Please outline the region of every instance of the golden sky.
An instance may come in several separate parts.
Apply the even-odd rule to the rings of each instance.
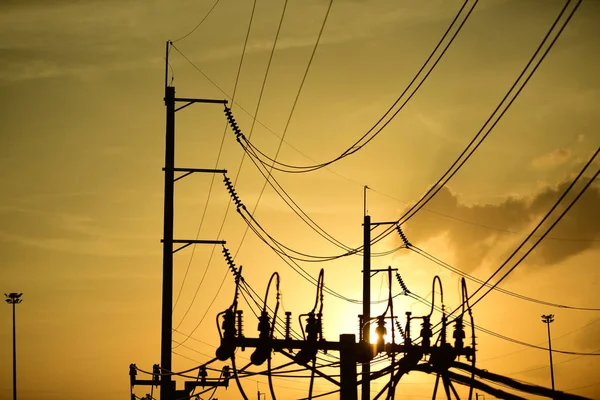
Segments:
[[[0,2],[1,141],[0,152],[0,280],[4,292],[24,292],[23,301],[17,308],[19,399],[115,399],[129,396],[129,363],[147,370],[160,361],[164,132],[164,43],[190,33],[215,2],[211,0],[170,2],[165,0],[4,0]],[[481,146],[439,193],[402,228],[415,246],[484,281],[505,260],[551,207],[600,145],[600,1],[585,0],[527,85]],[[360,151],[316,172],[273,175],[294,201],[324,230],[348,246],[357,247],[362,242],[363,188],[367,184],[368,211],[374,221],[395,221],[437,181],[484,124],[527,63],[566,2],[556,0],[481,0],[436,68],[394,120]],[[296,165],[322,163],[338,156],[364,134],[394,102],[423,64],[464,2],[460,1],[334,0],[316,52],[291,118],[290,114],[329,2],[325,0],[307,0],[288,3],[251,139],[260,150],[273,158],[286,130],[278,161]],[[500,286],[532,298],[574,306],[600,308],[600,186],[595,182],[549,235]],[[280,272],[283,308],[297,315],[311,310],[316,291],[257,238],[235,211],[219,174],[206,203],[212,176],[196,174],[175,183],[175,237],[226,240],[247,282],[263,297],[270,274]],[[230,305],[235,287],[219,249],[204,245],[175,253],[175,295],[184,287],[174,310],[174,340],[181,341],[195,329],[192,337],[173,351],[173,370],[184,370],[212,358],[219,339],[214,316]],[[221,0],[202,25],[170,51],[171,77],[178,96],[223,99],[232,95],[253,2]],[[600,314],[539,305],[494,292],[473,308],[477,326],[519,341],[547,347],[546,328],[539,315],[553,313],[552,336],[554,349],[587,353],[600,352]],[[225,123],[221,105],[194,105],[176,113],[176,167],[227,168],[240,198],[253,211],[265,181],[228,130],[219,154]],[[232,108],[239,127],[249,136],[253,120],[240,107],[254,114],[284,1],[258,1]],[[548,353],[478,332],[478,367],[549,388]],[[295,250],[317,255],[332,255],[340,251],[313,232],[268,185],[253,215],[270,235]],[[406,249],[373,260],[373,268],[397,267],[411,291],[431,300],[431,281],[437,273],[444,283],[447,309],[460,305],[459,276]],[[600,357],[554,354],[556,389],[600,399]],[[301,263],[315,277],[325,267],[325,285],[347,296],[360,299],[362,259],[358,255],[326,263]],[[324,305],[325,337],[336,341],[341,333],[357,333],[359,307],[326,295]],[[12,398],[11,310],[7,305],[0,317],[0,400]],[[432,397],[432,378],[416,372],[401,381],[398,394],[409,400]],[[306,397],[308,380],[275,378],[275,388],[281,399]],[[403,296],[394,302],[396,313],[426,314],[429,309]],[[242,380],[248,393],[269,392],[264,376]],[[385,299],[388,285],[379,274],[372,279],[372,298]],[[256,336],[256,321],[245,303],[245,336]],[[373,247],[379,253],[401,244],[395,234]],[[220,400],[241,398],[233,382],[228,390],[217,391]],[[583,176],[589,181],[600,165],[596,159]],[[317,381],[316,392],[330,391],[331,385]],[[139,387],[135,392],[142,397],[150,389]],[[371,314],[383,311],[384,305],[376,305]]]

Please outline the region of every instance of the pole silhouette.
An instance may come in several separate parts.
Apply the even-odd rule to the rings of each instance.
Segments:
[[[21,298],[22,293],[8,293],[10,294],[5,294],[7,303],[12,304],[13,318],[13,400],[17,400],[17,381],[16,358],[16,304],[23,302]]]
[[[542,322],[546,324],[547,326],[548,337],[549,351],[550,364],[551,380],[552,391],[554,392],[555,390],[554,375],[553,368],[552,349],[551,344],[550,323],[554,322],[554,317],[553,313],[548,315],[542,315]]]

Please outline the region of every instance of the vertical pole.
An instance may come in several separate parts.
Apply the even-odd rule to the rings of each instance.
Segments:
[[[551,382],[553,394],[554,396],[555,386],[554,379],[553,366],[552,351],[551,342],[550,325],[550,321],[548,321],[547,324],[548,337],[549,349],[550,366],[551,378]]]
[[[362,328],[363,334],[363,338],[367,346],[371,347],[370,340],[370,321],[371,317],[370,312],[370,257],[371,253],[370,244],[370,236],[371,220],[369,215],[364,215],[363,231],[364,235],[363,254],[364,255],[363,262],[363,324]],[[370,365],[368,361],[362,365],[362,400],[369,400],[370,396]]]
[[[165,86],[166,123],[165,159],[164,176],[164,220],[163,243],[163,274],[162,297],[162,319],[161,342],[161,366],[163,373],[161,377],[161,400],[173,400],[173,389],[170,375],[164,373],[172,371],[172,325],[173,281],[173,233],[174,169],[175,147],[175,88],[171,86]],[[167,43],[167,56],[168,54],[169,43]]]
[[[340,375],[341,373],[340,381],[340,400],[357,400],[357,379],[356,368],[355,335],[351,334],[342,334],[340,337]]]
[[[16,358],[16,319],[15,315],[16,311],[16,302],[12,302],[13,314],[13,400],[17,400],[17,379]]]

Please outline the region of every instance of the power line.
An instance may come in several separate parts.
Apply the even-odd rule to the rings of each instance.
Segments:
[[[276,160],[278,151],[274,158],[270,157],[261,151],[242,135],[241,137],[245,144],[240,143],[246,152],[251,152],[261,163],[271,164],[269,168],[284,172],[293,173],[299,173],[308,172],[323,168],[344,158],[358,151],[372,140],[391,122],[410,100],[419,89],[437,65],[455,39],[477,4],[479,0],[475,0],[468,12],[454,33],[428,70],[407,98],[382,126],[378,127],[382,122],[392,111],[406,94],[410,91],[415,83],[428,66],[430,62],[457,22],[469,0],[466,0],[461,7],[448,28],[427,59],[405,89],[379,120],[359,139],[337,157],[329,161],[318,164],[306,166],[296,166],[279,162]]]
[[[423,250],[412,245],[409,249],[446,269],[470,280],[483,285],[486,287],[492,287],[493,285],[482,280],[459,269],[454,267]],[[549,306],[567,309],[589,311],[600,311],[600,308],[580,307],[561,304],[541,300],[520,294],[498,287],[494,287],[495,291],[527,301]]]
[[[582,0],[579,0],[565,20],[560,28],[529,72],[529,68],[534,62],[552,35],[557,25],[562,18],[572,1],[568,0],[555,20],[538,47],[520,74],[498,105],[466,147],[446,171],[414,205],[397,220],[398,224],[402,224],[406,222],[428,203],[461,168],[489,135],[522,91],[556,42],[580,5]],[[393,226],[388,228],[371,241],[375,243],[381,240],[392,232],[394,228]],[[521,79],[528,73],[523,82],[519,85]]]
[[[220,1],[221,0],[216,0],[212,6],[204,16],[195,27],[188,32],[188,33],[181,37],[177,39],[172,41],[172,43],[175,43],[180,41],[188,37],[189,36],[199,28],[205,21],[213,11],[217,5]]]
[[[422,210],[426,212],[467,224],[501,232],[503,232],[518,235],[524,235],[527,233],[505,229],[490,225],[480,223],[433,210],[428,208],[423,207]],[[600,243],[600,240],[592,238],[572,238],[548,236],[547,235],[546,240],[566,241],[575,242],[596,242]],[[369,186],[368,189],[374,192],[403,204],[410,204],[409,202],[374,189]]]
[[[308,62],[299,88],[296,95],[294,102],[290,111],[286,125],[275,157],[276,157],[279,152],[292,117],[297,103],[301,93],[317,49],[332,6],[333,0],[330,1],[325,15],[312,52]],[[297,264],[295,262],[295,267],[288,263],[293,269],[306,279],[314,281],[314,278],[307,272]],[[254,214],[259,204],[269,179],[268,177],[263,186],[253,210],[250,215]],[[235,254],[237,255],[242,246],[250,225],[247,225]],[[334,292],[331,293],[345,299],[346,298]],[[269,176],[272,174],[269,170]]]
[[[254,0],[252,8],[240,59],[237,70],[232,99],[235,98],[248,42],[254,18],[256,6],[256,0]],[[195,300],[206,275],[216,247],[214,245],[209,259],[200,282],[197,286],[193,299],[180,321],[175,328],[177,330],[188,314]],[[199,234],[206,212],[214,183],[215,176],[213,173],[205,206],[197,233]],[[216,166],[218,166],[224,143],[227,125],[226,123],[221,141],[219,152],[216,163]],[[183,288],[194,254],[194,251],[192,251],[186,272],[183,279],[180,292]],[[222,231],[226,221],[229,205],[225,212],[217,237],[220,237]],[[214,304],[215,299],[224,283],[227,273],[226,273],[219,287],[219,290],[210,305]],[[195,331],[202,321],[204,317],[202,319],[193,331]],[[177,297],[178,299],[180,294],[179,293]],[[183,342],[187,340],[186,338]]]
[[[549,349],[545,347],[529,343],[516,339],[506,336],[480,326],[475,325],[475,329],[482,332],[500,339],[517,344],[536,349],[548,351]],[[590,356],[600,356],[600,353],[596,352],[592,353],[580,352],[561,350],[552,349],[552,353],[557,353],[573,355]],[[440,312],[444,312],[441,307],[436,306],[427,300],[415,294],[411,293],[409,296],[426,305],[428,305]],[[465,324],[470,325],[468,322],[464,322]]]
[[[564,216],[584,193],[598,175],[600,171],[599,169],[572,201],[536,241],[522,257],[497,281],[493,285],[488,288],[486,292],[477,299],[471,306],[472,307],[480,301],[505,279],[533,250],[556,225]],[[539,229],[554,211],[581,177],[586,170],[592,163],[600,150],[600,147],[590,159],[574,180],[544,217],[533,230],[532,234]],[[500,272],[503,268],[516,254],[525,244],[530,239],[531,233],[495,272],[487,279],[485,283],[489,283],[492,278]],[[482,285],[468,298],[473,298],[479,291],[483,289],[484,285]]]
[[[549,365],[545,365],[541,366],[518,371],[516,372],[507,373],[506,375],[515,375],[538,370],[549,368]],[[555,365],[571,362],[584,357],[587,355],[580,355],[569,359],[558,362],[554,362],[554,366]]]

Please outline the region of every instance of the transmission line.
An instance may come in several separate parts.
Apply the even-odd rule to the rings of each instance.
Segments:
[[[468,160],[488,136],[520,94],[558,39],[580,5],[582,0],[578,0],[554,36],[552,40],[550,39],[556,27],[572,2],[572,0],[568,0],[555,20],[542,41],[518,77],[493,112],[467,146],[447,170],[414,205],[407,210],[397,221],[400,226],[411,218],[433,198],[460,169]],[[372,240],[374,244],[387,236],[393,231],[394,227],[389,227]],[[538,59],[538,56],[545,45],[546,48]],[[523,77],[526,78],[520,83]],[[550,43],[546,46],[548,40]]]
[[[376,137],[397,115],[411,99],[435,68],[450,46],[460,31],[479,1],[475,0],[465,16],[454,33],[430,66],[430,63],[452,30],[460,19],[469,0],[465,0],[458,12],[435,47],[409,84],[395,101],[375,124],[353,144],[337,157],[329,161],[323,163],[305,166],[298,166],[282,163],[276,160],[278,152],[274,157],[270,157],[264,153],[250,142],[250,140],[241,133],[239,142],[247,153],[251,154],[262,163],[269,166],[270,169],[274,169],[282,172],[295,173],[301,173],[313,171],[330,165],[358,151]],[[392,113],[393,110],[409,91],[411,92],[407,99]],[[380,126],[383,120],[391,114],[391,116]],[[420,77],[424,71],[427,71],[423,77]],[[412,87],[418,81],[415,88]]]
[[[172,41],[172,43],[175,43],[180,41],[186,38],[196,31],[206,20],[210,15],[213,11],[220,1],[221,0],[216,0],[212,6],[200,21],[199,21],[197,25],[187,33],[181,37],[177,39]]]
[[[235,98],[248,42],[254,18],[256,6],[256,0],[254,0],[252,8],[240,59],[237,70],[232,99]],[[200,288],[205,278],[216,247],[214,245],[209,259],[200,282],[197,286],[193,299],[180,321],[175,328],[177,330],[188,314],[196,298]],[[198,237],[205,217],[212,190],[214,183],[215,176],[213,173],[205,205],[197,234]],[[218,165],[223,149],[227,125],[226,123],[221,140],[219,151],[215,165],[215,170]],[[194,254],[195,246],[194,244],[190,259],[181,286],[180,290],[177,296],[178,301],[184,285]],[[227,207],[217,236],[219,238],[224,227],[229,207]],[[227,275],[226,273],[220,285],[219,292]],[[194,330],[198,327],[206,315],[206,312],[200,322]],[[212,305],[216,298],[216,295],[210,304]],[[176,50],[178,49],[174,46],[173,46]],[[187,340],[186,338],[183,342]]]
[[[488,287],[487,291],[478,298],[472,305],[473,306],[483,299],[486,296],[508,276],[537,246],[565,215],[589,187],[600,172],[600,168],[561,213],[518,261],[499,279],[495,283]],[[559,198],[548,212],[528,236],[513,252],[507,259],[485,282],[487,285],[495,275],[496,276],[527,242],[531,237],[546,221],[566,196],[587,169],[592,163],[599,152],[599,147],[583,168],[565,191]],[[482,285],[469,297],[472,298],[486,286]]]
[[[415,246],[411,246],[409,249],[446,269],[470,280],[486,287],[492,287],[493,285],[465,272],[439,259],[427,252]],[[494,290],[507,295],[531,302],[554,307],[567,309],[587,311],[600,311],[600,308],[582,307],[572,306],[541,300],[520,294],[498,287],[494,287]]]

